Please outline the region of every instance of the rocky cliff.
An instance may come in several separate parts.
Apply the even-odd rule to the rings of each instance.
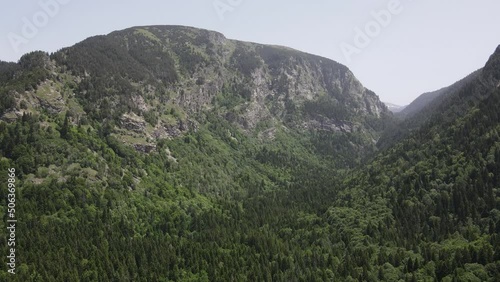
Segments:
[[[103,121],[110,122],[115,133],[130,137],[125,139],[153,143],[155,139],[176,137],[189,130],[195,130],[206,112],[216,113],[248,133],[272,132],[283,127],[301,131],[358,132],[370,136],[369,143],[377,139],[386,119],[391,116],[387,108],[374,93],[368,90],[359,82],[348,68],[331,60],[284,47],[267,45],[231,40],[216,32],[180,26],[150,26],[132,28],[102,36],[93,37],[73,46],[45,56],[37,61],[47,73],[39,85],[25,93],[17,93],[17,106],[2,113],[11,118],[16,111],[20,116],[19,101],[26,100],[30,106],[27,110],[32,111],[41,108],[53,112],[69,111],[78,119]],[[33,60],[31,53],[24,61]]]

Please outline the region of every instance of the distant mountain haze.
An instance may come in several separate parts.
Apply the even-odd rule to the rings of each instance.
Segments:
[[[391,112],[396,113],[398,113],[404,110],[407,106],[403,106],[397,105],[390,103],[384,102],[384,103],[388,108]]]

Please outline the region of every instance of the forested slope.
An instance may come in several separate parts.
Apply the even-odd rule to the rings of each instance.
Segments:
[[[464,85],[457,101],[398,142],[374,156],[376,140],[392,119],[374,93],[364,88],[345,67],[326,59],[285,48],[229,41],[220,34],[183,27],[150,27],[131,29],[93,38],[50,55],[40,52],[25,55],[18,63],[0,63],[0,113],[0,171],[15,167],[17,191],[17,258],[16,277],[1,269],[1,281],[445,281],[498,281],[500,277],[500,207],[499,202],[500,170],[499,109],[499,49],[483,70],[478,84]],[[6,229],[6,202],[2,202],[0,252],[7,254]],[[1,173],[0,183],[7,183],[7,173]],[[7,190],[2,188],[0,195],[6,199]]]

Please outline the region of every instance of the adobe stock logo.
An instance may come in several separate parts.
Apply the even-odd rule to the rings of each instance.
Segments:
[[[364,28],[354,27],[354,34],[353,45],[342,41],[340,47],[343,54],[348,63],[352,61],[352,56],[361,54],[363,49],[367,48],[371,44],[373,40],[381,34],[383,29],[388,27],[392,22],[395,16],[401,14],[404,8],[400,0],[390,0],[387,5],[386,8],[379,11],[373,11],[370,13],[373,19],[365,24]]]
[[[213,6],[220,20],[223,21],[225,18],[225,14],[228,12],[232,12],[245,1],[243,0],[216,0],[213,2]]]
[[[39,31],[48,25],[51,19],[58,15],[61,9],[61,6],[68,4],[72,0],[40,0],[38,3],[41,9],[34,13],[31,18],[24,17],[20,20],[22,20],[22,25],[20,33],[10,32],[7,36],[10,43],[13,49],[17,53],[19,53],[21,45],[26,45],[34,38],[38,35]]]

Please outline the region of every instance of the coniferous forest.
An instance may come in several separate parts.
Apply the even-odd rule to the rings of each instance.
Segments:
[[[0,62],[0,173],[1,193],[0,251],[4,259],[8,252],[8,171],[14,167],[16,183],[16,275],[7,272],[6,262],[0,272],[0,281],[500,281],[500,77],[500,46],[475,76],[443,93],[436,102],[410,117],[398,117],[389,112],[374,93],[363,87],[346,67],[330,60],[286,48],[229,40],[219,33],[191,28],[155,26],[130,29],[92,38],[54,53],[35,52],[24,55],[17,63]]]

